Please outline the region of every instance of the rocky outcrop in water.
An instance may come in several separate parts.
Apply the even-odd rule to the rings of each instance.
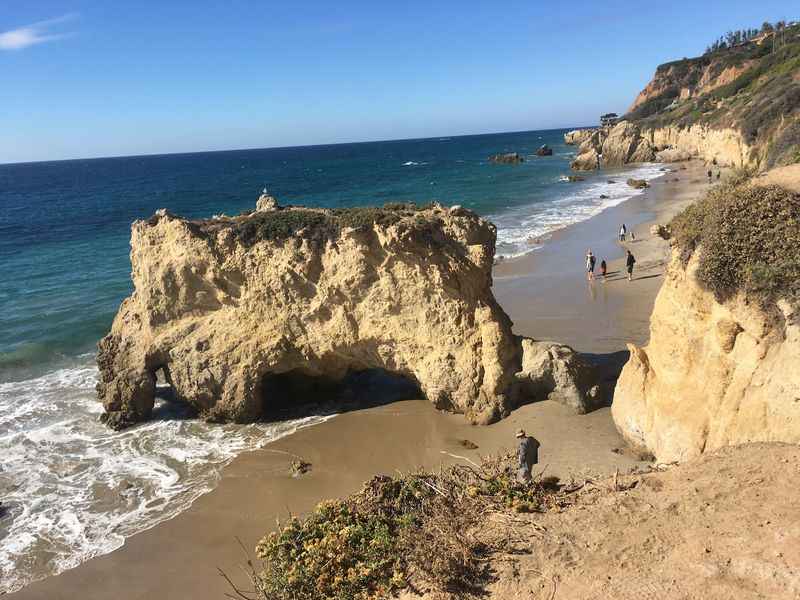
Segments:
[[[646,162],[654,160],[655,156],[654,148],[648,139],[642,135],[640,128],[636,125],[627,121],[622,121],[613,127],[591,130],[578,147],[577,156],[570,166],[576,170],[593,170],[598,168],[620,166],[630,163]]]
[[[660,462],[684,460],[726,445],[758,441],[800,442],[800,327],[788,304],[779,302],[780,315],[767,315],[741,294],[723,303],[716,300],[714,294],[699,285],[696,276],[701,254],[698,250],[685,267],[676,250],[657,298],[651,320],[650,342],[644,349],[629,344],[630,359],[624,368],[615,389],[612,413],[617,428],[631,444],[649,449]]]
[[[647,181],[642,179],[629,178],[626,182],[628,186],[637,189],[644,189],[650,187]]]
[[[524,157],[516,152],[511,152],[513,153],[496,154],[489,157],[489,162],[496,164],[518,164],[524,162]]]
[[[194,222],[161,211],[148,220],[132,224],[131,251],[133,294],[122,303],[109,334],[99,343],[100,382],[97,387],[108,424],[118,429],[151,418],[159,371],[171,386],[176,400],[190,404],[207,420],[244,422],[273,418],[277,409],[316,399],[314,391],[361,371],[378,369],[409,379],[436,407],[464,414],[475,423],[495,421],[520,403],[551,396],[584,412],[600,401],[589,393],[591,376],[573,351],[560,346],[558,352],[540,343],[527,343],[512,334],[511,321],[497,303],[491,291],[496,232],[492,224],[465,209],[435,206],[421,210],[409,205],[333,210],[285,207],[262,197],[258,212]]]

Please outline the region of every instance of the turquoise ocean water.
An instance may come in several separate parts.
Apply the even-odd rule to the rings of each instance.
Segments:
[[[602,173],[589,174],[584,182],[565,183],[574,149],[563,144],[563,130],[553,130],[308,147],[0,165],[0,452],[4,457],[0,474],[0,592],[14,590],[28,582],[63,570],[121,545],[125,538],[177,514],[214,485],[221,467],[238,454],[323,419],[319,416],[278,425],[208,426],[178,414],[122,433],[110,432],[96,422],[101,409],[92,392],[98,375],[92,361],[96,342],[107,331],[121,300],[130,293],[129,234],[131,221],[150,216],[159,207],[192,218],[251,209],[264,186],[283,203],[330,207],[382,204],[391,201],[438,202],[464,205],[493,220],[498,227],[498,255],[511,257],[535,250],[553,230],[585,219],[638,193],[624,184],[626,176],[653,178],[660,174],[657,165],[638,166],[616,175],[614,184]],[[492,165],[487,156],[512,150],[526,156],[521,165]],[[545,142],[555,151],[551,157],[535,157],[535,150]]]

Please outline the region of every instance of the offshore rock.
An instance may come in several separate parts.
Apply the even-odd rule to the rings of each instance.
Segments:
[[[172,387],[176,401],[191,404],[205,420],[244,422],[272,418],[276,410],[313,399],[314,383],[342,382],[350,374],[378,368],[413,382],[436,407],[464,414],[474,423],[492,423],[521,403],[541,398],[543,393],[585,410],[592,400],[580,398],[585,386],[570,383],[569,348],[556,353],[542,346],[527,346],[511,332],[512,323],[491,292],[496,232],[494,225],[463,208],[416,208],[406,204],[382,208],[326,210],[291,207],[196,222],[163,213],[132,225],[131,258],[134,293],[123,301],[109,334],[100,342],[97,360],[100,371],[98,390],[108,424],[118,429],[151,418],[159,371]],[[541,355],[539,362],[553,366],[526,372],[524,366],[534,364],[537,350]]]
[[[628,186],[632,187],[636,189],[643,189],[649,187],[649,183],[645,180],[641,179],[629,178],[626,182]]]
[[[681,461],[727,445],[759,441],[800,443],[800,326],[787,303],[779,302],[780,315],[768,315],[741,294],[723,303],[717,301],[712,292],[703,289],[695,279],[701,250],[696,250],[686,267],[675,250],[652,314],[650,342],[644,349],[629,344],[630,359],[623,369],[615,390],[612,414],[618,430],[633,445],[647,448],[661,462]]]
[[[524,162],[524,157],[516,152],[511,152],[513,153],[496,154],[489,157],[489,162],[497,164],[518,164]]]

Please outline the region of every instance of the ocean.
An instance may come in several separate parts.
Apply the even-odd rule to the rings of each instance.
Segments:
[[[465,206],[492,220],[498,226],[498,255],[509,258],[536,250],[554,230],[589,218],[640,193],[624,184],[627,177],[651,179],[660,175],[659,165],[636,166],[614,172],[586,174],[584,182],[565,182],[575,149],[562,143],[565,129],[453,137],[300,147],[0,165],[0,456],[0,594],[117,548],[129,537],[178,514],[215,485],[222,468],[240,452],[250,450],[329,417],[323,415],[277,424],[207,425],[180,413],[117,434],[97,423],[101,408],[94,395],[97,373],[93,360],[95,344],[107,331],[121,300],[131,292],[129,253],[130,224],[162,207],[187,218],[236,213],[252,208],[264,187],[283,204],[338,207],[402,201]],[[492,165],[486,157],[501,152],[520,152],[526,161],[518,165]],[[536,157],[534,151],[544,143],[553,148],[553,157]]]

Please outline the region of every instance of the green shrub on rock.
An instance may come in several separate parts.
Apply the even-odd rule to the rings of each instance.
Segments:
[[[747,182],[735,182],[712,189],[705,197],[674,218],[671,226],[676,245],[682,252],[683,259],[687,261],[698,247],[703,246],[697,276],[701,283],[723,302],[741,291],[767,309],[783,297],[796,309],[800,306],[800,196],[777,186],[759,187]]]

